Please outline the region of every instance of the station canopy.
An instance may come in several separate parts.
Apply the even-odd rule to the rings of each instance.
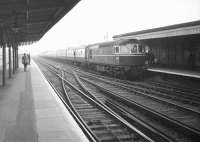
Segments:
[[[3,29],[4,31],[6,26],[6,33],[9,33],[10,36],[15,35],[16,40],[20,44],[26,44],[34,42],[40,40],[47,31],[54,25],[68,12],[81,0],[0,0],[0,26],[1,32],[0,30],[1,34]]]
[[[200,35],[200,21],[198,20],[199,21],[187,22],[189,23],[184,23],[173,25],[168,26],[164,27],[157,28],[145,30],[133,32],[113,36],[113,37],[115,40],[124,39],[134,39],[143,40],[148,39],[163,38],[172,37],[183,36],[187,36]]]

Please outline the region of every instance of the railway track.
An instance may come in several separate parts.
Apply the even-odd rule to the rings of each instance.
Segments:
[[[68,105],[76,116],[83,123],[82,125],[87,127],[85,129],[89,132],[92,137],[93,135],[93,140],[98,141],[134,141],[138,142],[147,141],[153,141],[153,140],[137,129],[130,124],[118,115],[114,113],[108,109],[103,105],[93,99],[89,97],[84,93],[75,85],[72,84],[73,78],[71,77],[68,81],[66,78],[70,77],[65,73],[64,72],[62,77],[59,73],[58,73],[56,68],[52,69],[52,68],[53,67],[48,65],[48,70],[51,70],[55,75],[53,77],[58,76],[56,77],[62,80],[63,91],[64,90],[62,94],[64,93],[65,99],[67,101]],[[58,88],[59,92],[62,92],[60,87],[60,83],[56,83]]]
[[[37,62],[37,63],[42,71],[42,72],[47,80],[54,90],[65,106],[71,114],[77,123],[91,142],[97,142],[96,138],[91,131],[89,131],[87,127],[83,121],[79,118],[77,114],[74,113],[74,112],[68,104],[66,98],[63,88],[63,86],[62,82],[59,77],[60,72],[58,68],[56,70],[54,67],[50,66],[43,67],[44,65],[45,64],[41,62]],[[39,65],[42,64],[42,66]]]
[[[108,77],[104,77],[100,75],[96,75],[89,73],[85,73],[82,71],[78,70],[79,73],[90,76],[94,76],[108,80],[114,81],[117,82],[124,84],[125,84],[128,86],[144,92],[150,93],[156,95],[157,97],[161,97],[172,100],[173,101],[180,102],[181,105],[185,105],[186,107],[190,107],[198,111],[200,111],[200,98],[199,93],[200,95],[200,90],[198,93],[196,89],[196,94],[193,94],[188,90],[184,92],[183,90],[182,92],[180,88],[172,88],[156,86],[156,85],[152,83],[152,84],[137,82],[129,81],[125,80],[121,80]],[[187,93],[190,92],[190,94]]]
[[[123,86],[126,86],[127,88],[131,88],[140,92],[150,94],[155,97],[158,98],[162,99],[177,105],[178,106],[183,107],[186,109],[188,109],[195,112],[200,113],[200,97],[197,95],[193,95],[185,93],[178,93],[178,91],[172,90],[167,90],[166,88],[162,88],[157,86],[153,86],[146,83],[135,82],[122,80],[110,78],[108,77],[103,77],[100,75],[95,75],[90,73],[86,73],[82,71],[78,70],[77,70],[79,73],[84,75],[99,78],[101,78],[108,81],[109,79],[112,83],[114,80],[114,82]]]
[[[123,97],[121,98],[115,99],[118,97],[111,98],[110,100],[107,96],[107,98],[101,99],[104,97],[99,97],[100,100],[105,104],[117,112],[122,116],[125,117],[130,120],[130,119],[137,119],[137,121],[148,122],[148,123],[149,124],[145,123],[146,124],[153,129],[158,131],[163,134],[167,136],[165,137],[170,137],[178,141],[199,141],[199,130],[194,127],[198,125],[199,117],[197,114],[197,119],[193,117],[194,116],[190,117],[185,116],[185,112],[182,112],[175,107],[172,109],[173,108],[168,108],[168,103],[165,108],[160,103],[161,107],[157,104],[156,103],[152,103],[152,100],[138,99],[134,98],[130,98],[130,96],[124,96],[123,94],[129,94],[135,92],[134,95],[142,92],[138,92],[138,90],[133,90],[133,88],[127,88],[126,88],[128,84],[127,83],[121,84],[118,82],[113,84],[108,80],[104,79],[107,77],[103,77],[103,79],[99,76],[96,76],[96,78],[93,74],[93,80],[90,73],[90,75],[87,74],[89,73],[83,73],[83,75],[79,72],[80,77],[83,82],[83,79],[86,84],[92,84],[97,88],[105,93],[114,95],[119,97],[119,94],[122,94]],[[117,85],[117,89],[113,89],[113,86],[115,86]],[[129,98],[127,100],[123,100],[124,97],[125,97]],[[160,107],[161,108],[163,108],[160,110],[155,110]],[[123,86],[125,88],[122,89],[118,89]],[[112,84],[113,85],[112,86],[108,86],[108,84]],[[89,90],[98,90],[94,88],[92,89]],[[69,72],[69,76],[73,76]],[[144,95],[145,91],[142,91],[143,95]],[[191,125],[190,122],[194,126],[189,126]],[[155,101],[156,99],[157,98],[152,99]],[[191,110],[188,110],[187,114]],[[145,114],[144,114],[140,112],[145,112]],[[118,101],[113,101],[114,99]],[[126,103],[121,103],[124,101]],[[180,119],[184,119],[182,120],[180,122]],[[150,102],[150,105],[147,104]],[[107,84],[107,86],[103,85]],[[182,107],[178,107],[179,109]],[[133,116],[137,117],[133,118]],[[125,89],[128,89],[128,93],[127,90]],[[136,99],[136,101],[132,101],[135,100]],[[176,104],[173,105],[176,106]],[[125,92],[123,91],[126,90]],[[163,104],[163,99],[162,102]],[[128,103],[128,108],[127,106]],[[176,120],[179,119],[178,121]],[[172,136],[175,135],[174,137]]]
[[[195,126],[198,125],[199,116],[195,121],[191,120],[192,117],[185,116],[185,115],[186,114],[179,110],[174,107],[173,108],[168,105],[164,105],[161,103],[154,100],[150,100],[146,98],[144,98],[140,96],[134,96],[137,94],[132,94],[131,92],[120,89],[119,90],[120,86],[115,87],[108,85],[106,85],[96,80],[90,81],[92,80],[85,79],[82,77],[81,79],[95,86],[102,91],[103,91],[109,94],[109,96],[115,96],[114,99],[118,98],[118,106],[120,102],[124,101],[123,106],[120,107],[125,109],[123,110],[127,110],[127,107],[123,107],[127,105],[129,106],[128,108],[129,112],[137,110],[139,111],[133,114],[139,114],[140,112],[144,112],[150,115],[144,116],[137,116],[146,121],[152,124],[150,125],[153,126],[157,126],[157,128],[158,129],[164,133],[168,133],[168,134],[170,138],[171,137],[175,136],[174,140],[176,138],[175,134],[178,136],[180,133],[182,138],[186,136],[187,138],[182,139],[181,141],[193,141],[192,139],[197,142],[199,138],[199,130],[197,130]],[[149,119],[149,116],[153,117],[150,119],[161,121],[161,124],[157,124],[160,122],[151,121],[151,122],[146,119]],[[191,121],[193,124],[193,126],[190,126]],[[162,127],[162,129],[159,129],[158,127]],[[163,127],[166,123],[167,125]],[[173,133],[169,134],[171,131]],[[182,119],[184,120],[179,120]]]
[[[193,94],[188,94],[187,92],[183,92],[179,90],[171,89],[166,88],[149,84],[148,83],[134,82],[125,80],[121,80],[113,78],[103,76],[99,75],[95,75],[95,76],[101,78],[121,83],[124,85],[128,85],[126,86],[130,88],[130,87],[135,89],[136,90],[153,95],[158,98],[164,99],[170,102],[183,107],[191,110],[196,112],[200,112],[200,99],[199,95]],[[92,76],[95,74],[87,73],[82,71],[78,68],[73,66],[76,70],[82,74]],[[196,90],[197,92],[197,89]]]
[[[199,97],[200,91],[200,89],[194,88],[196,87],[191,87],[183,85],[177,85],[171,82],[166,81],[162,82],[156,81],[148,81],[148,83],[154,85],[154,86],[158,86],[162,88],[166,88],[170,90],[174,90],[180,93],[186,93],[190,95],[191,93],[191,95]]]
[[[187,102],[189,102],[193,104],[197,104],[199,105],[200,98],[199,93],[200,95],[200,90],[199,90],[196,88],[187,88],[187,89],[182,86],[176,87],[176,85],[172,84],[170,85],[165,82],[166,83],[157,82],[153,81],[149,81],[144,83],[127,81],[120,81],[126,84],[128,84],[138,86],[145,88],[150,89],[157,91],[161,93],[170,94],[168,95],[175,98],[176,97],[180,99],[180,101]]]

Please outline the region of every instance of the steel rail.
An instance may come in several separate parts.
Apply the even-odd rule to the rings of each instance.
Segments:
[[[80,78],[94,85],[102,91],[103,91],[116,99],[117,98],[118,100],[126,102],[128,104],[136,106],[147,112],[149,112],[155,116],[164,119],[162,120],[166,120],[170,123],[175,125],[181,129],[179,130],[185,130],[196,138],[199,139],[200,139],[200,131],[197,130],[189,126],[185,125],[185,124],[174,119],[170,118],[167,116],[153,110],[145,106],[138,103],[133,100],[128,99],[120,96],[109,90],[101,86],[100,85],[88,80],[84,78]]]

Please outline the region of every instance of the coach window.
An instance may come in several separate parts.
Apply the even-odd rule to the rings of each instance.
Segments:
[[[115,53],[119,53],[119,46],[115,46],[114,49],[115,49]]]

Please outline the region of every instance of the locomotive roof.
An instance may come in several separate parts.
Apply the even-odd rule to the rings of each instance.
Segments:
[[[139,41],[135,39],[122,39],[113,41],[101,42],[88,45],[88,47],[95,46],[103,47],[107,46],[120,45],[131,43],[139,43]]]

